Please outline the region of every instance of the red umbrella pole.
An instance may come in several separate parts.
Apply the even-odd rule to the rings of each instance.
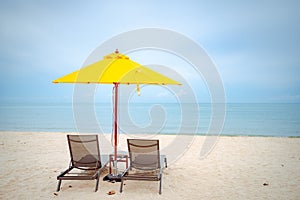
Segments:
[[[114,97],[114,133],[113,131],[114,137],[113,135],[114,139],[114,161],[118,160],[117,159],[117,149],[118,141],[117,143],[118,135],[118,85],[119,85],[118,83],[114,83],[115,90],[113,91],[115,92]]]

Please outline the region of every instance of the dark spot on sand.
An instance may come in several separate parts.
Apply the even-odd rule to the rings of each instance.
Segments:
[[[106,194],[110,195],[114,195],[116,192],[113,190],[110,191]]]

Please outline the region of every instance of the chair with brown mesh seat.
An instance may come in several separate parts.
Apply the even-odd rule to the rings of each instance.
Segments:
[[[121,180],[120,193],[123,189],[123,182],[126,180],[132,180],[153,181],[159,181],[159,194],[161,194],[162,188],[162,173],[163,167],[167,167],[167,160],[165,155],[160,155],[159,146],[159,140],[137,139],[127,139],[128,150],[129,154],[130,164],[129,168],[125,170],[125,171],[122,175]]]
[[[108,156],[101,156],[100,151],[98,139],[98,135],[67,135],[68,142],[71,160],[70,161],[69,168],[60,174],[57,178],[58,182],[57,190],[59,192],[62,180],[96,180],[95,193],[98,189],[100,174],[108,162]]]

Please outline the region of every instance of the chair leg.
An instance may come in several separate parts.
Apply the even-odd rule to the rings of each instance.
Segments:
[[[56,192],[57,190],[57,192],[60,191],[61,183],[62,180],[59,180],[57,188]]]
[[[100,176],[98,175],[96,182],[95,191],[96,193],[98,190],[98,188]]]
[[[165,166],[167,169],[167,158],[166,157],[164,158]]]
[[[162,192],[162,177],[160,178],[159,189],[159,193],[161,196]]]
[[[122,193],[123,187],[123,178],[121,178],[120,193]]]

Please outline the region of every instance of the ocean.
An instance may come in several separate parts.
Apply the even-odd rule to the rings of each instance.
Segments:
[[[212,122],[212,111],[211,104],[199,104],[195,105],[185,104],[180,105],[171,103],[160,104],[138,103],[137,104],[119,105],[119,131],[125,133],[147,133],[180,134],[197,134],[201,135],[212,134],[217,134],[235,136],[235,135],[246,136],[268,136],[291,137],[300,137],[300,104],[268,103],[230,103],[226,104],[226,111],[224,117],[224,124],[218,124],[222,128],[220,132],[213,129],[208,132],[210,126]],[[44,132],[76,132],[111,133],[113,121],[112,106],[108,103],[97,103],[94,105],[86,105],[80,106],[69,103],[18,104],[14,103],[2,103],[0,106],[0,131],[7,131]]]

